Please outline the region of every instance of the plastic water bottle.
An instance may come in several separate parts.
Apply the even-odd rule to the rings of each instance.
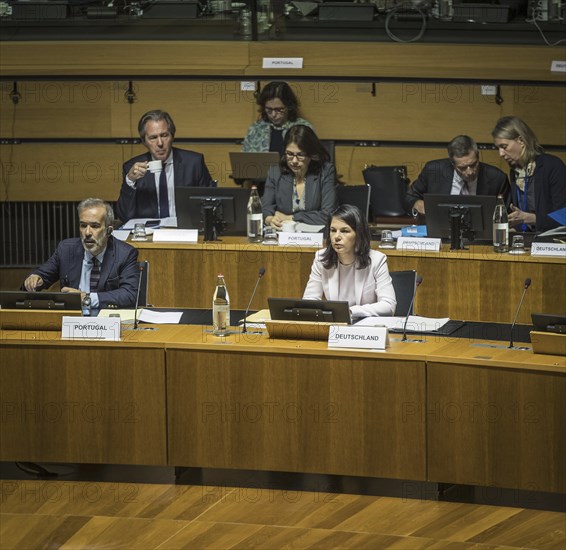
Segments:
[[[217,283],[213,298],[212,311],[213,309],[213,334],[217,336],[225,336],[229,333],[228,328],[230,320],[230,301],[223,274],[218,274],[217,279]]]
[[[497,201],[493,217],[493,247],[495,252],[508,252],[509,234],[509,226],[506,206],[502,195],[498,195]]]
[[[82,300],[82,315],[85,316],[91,316],[91,298],[89,293],[86,293]]]
[[[247,234],[249,242],[261,242],[263,237],[263,218],[261,201],[256,186],[252,186],[251,192],[247,207]]]

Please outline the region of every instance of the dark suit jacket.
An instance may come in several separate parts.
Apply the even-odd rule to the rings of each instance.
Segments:
[[[538,232],[546,231],[555,227],[559,227],[559,223],[548,216],[548,214],[566,206],[566,167],[560,158],[549,154],[542,154],[536,157],[536,165],[534,173],[534,180],[536,225],[535,230]],[[513,169],[511,172],[511,202],[521,209],[522,207],[518,200],[517,187],[515,181],[515,173]]]
[[[123,174],[120,194],[117,204],[117,214],[123,223],[133,218],[158,218],[158,201],[154,174],[148,171],[145,176],[137,181],[134,188],[130,187],[126,182],[126,176],[134,162],[152,161],[150,152],[133,158],[123,164]],[[214,186],[217,184],[212,179],[204,161],[204,156],[196,152],[173,148],[173,166],[175,182],[175,187],[197,186],[202,187]]]
[[[107,247],[101,268],[101,274],[97,291],[101,309],[111,305],[121,308],[135,307],[138,284],[140,273],[137,264],[138,251],[130,245],[110,236],[107,243]],[[32,272],[42,277],[44,281],[44,288],[48,288],[59,279],[62,287],[67,286],[74,288],[79,288],[83,261],[85,251],[80,238],[71,238],[60,242],[54,254],[42,265]]]
[[[417,179],[413,182],[408,191],[406,197],[408,209],[410,210],[418,199],[422,200],[425,193],[450,195],[454,173],[454,168],[449,158],[447,158],[428,162]],[[502,193],[506,198],[509,192],[508,178],[504,172],[493,166],[480,162],[476,195],[496,195]]]
[[[338,207],[336,176],[336,171],[334,165],[330,163],[324,163],[319,174],[307,174],[305,189],[305,211],[293,212],[292,200],[293,192],[293,173],[281,173],[279,166],[272,166],[269,170],[262,199],[263,218],[273,215],[276,210],[288,215],[293,214],[294,221],[314,225],[327,224],[331,213]]]

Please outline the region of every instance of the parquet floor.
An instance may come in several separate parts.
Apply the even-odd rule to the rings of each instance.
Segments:
[[[304,549],[361,548],[374,550],[389,549],[514,549],[519,548],[564,550],[566,546],[566,519],[563,513],[492,506],[357,495],[241,488],[122,483],[0,480],[0,550],[55,549],[235,549]]]

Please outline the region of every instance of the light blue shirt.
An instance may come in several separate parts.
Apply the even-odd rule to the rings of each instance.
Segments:
[[[98,293],[90,293],[90,276],[91,276],[92,267],[93,267],[93,262],[92,262],[93,255],[89,251],[85,250],[83,259],[79,288],[82,292],[90,293],[91,307],[92,309],[98,309],[99,305]],[[106,249],[96,256],[97,260],[99,261],[101,267]]]

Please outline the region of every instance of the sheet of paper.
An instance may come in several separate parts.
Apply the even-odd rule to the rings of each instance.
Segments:
[[[121,322],[134,322],[135,314],[135,309],[103,309],[98,312],[98,317],[108,317],[116,315],[120,315]],[[143,308],[138,308],[138,319],[143,309]]]
[[[160,312],[144,309],[141,313],[138,318],[141,321],[154,324],[179,324],[182,315],[182,311],[174,312]]]
[[[447,318],[429,318],[418,316],[409,316],[407,323],[407,330],[413,332],[428,332],[440,329],[443,326],[451,319]],[[405,317],[367,317],[354,324],[364,326],[384,326],[393,330],[403,330],[405,319]]]
[[[313,225],[299,222],[296,226],[296,230],[297,232],[308,233],[317,233],[323,230],[325,226],[323,225]]]
[[[153,236],[153,242],[167,242],[190,243],[198,243],[198,230],[194,229],[155,229]]]
[[[126,241],[131,232],[128,228],[127,230],[119,229],[121,230],[115,230],[112,232],[112,236],[113,236],[119,240],[124,241]]]

